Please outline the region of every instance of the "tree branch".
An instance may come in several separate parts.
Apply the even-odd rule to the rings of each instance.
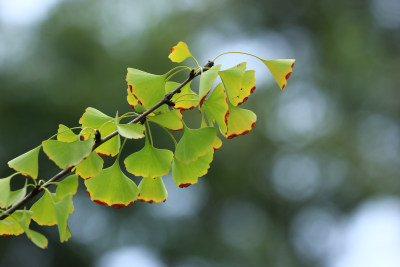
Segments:
[[[209,61],[204,67],[204,69],[197,72],[191,71],[188,78],[183,82],[174,90],[169,93],[161,100],[155,105],[128,123],[129,124],[133,124],[142,122],[147,116],[161,106],[165,104],[171,103],[171,99],[175,94],[180,92],[183,87],[192,80],[206,71],[214,65],[214,61]],[[49,187],[53,183],[61,179],[68,174],[72,172],[72,169],[76,166],[72,166],[63,170],[51,178],[45,183],[41,186],[36,187],[19,202],[17,203],[0,215],[0,220],[3,220],[13,213],[22,206],[41,192],[45,188]],[[92,151],[98,147],[112,138],[118,135],[118,131],[115,131],[97,142],[96,141],[92,148]]]

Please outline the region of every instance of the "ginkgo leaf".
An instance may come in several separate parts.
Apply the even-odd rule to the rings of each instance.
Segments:
[[[29,236],[28,238],[37,246],[43,249],[46,249],[48,245],[48,241],[46,237],[42,234],[33,230],[29,229]]]
[[[114,119],[107,115],[101,112],[96,109],[88,107],[85,112],[79,121],[83,129],[88,128],[88,130],[83,132],[82,136],[86,139],[90,137],[94,137],[94,131],[89,129],[96,129],[100,130],[101,137],[104,137],[118,130],[114,123]],[[114,156],[119,153],[120,145],[120,139],[119,134],[101,145],[95,150],[97,153],[106,156],[110,156],[108,155]]]
[[[57,220],[54,208],[54,205],[51,194],[52,194],[45,190],[45,192],[41,198],[33,204],[31,208],[29,210],[33,212],[32,219],[35,221],[40,225],[52,226],[57,224]]]
[[[26,195],[27,191],[27,182],[26,180],[24,187],[20,189],[13,191],[10,192],[8,203],[8,206],[12,206],[17,203],[21,201]]]
[[[121,170],[117,160],[112,166],[103,170],[98,176],[85,180],[85,184],[87,188],[87,191],[92,201],[100,205],[111,206],[115,208],[119,208],[127,206],[133,203],[137,199],[139,191],[135,183],[124,174]]]
[[[178,143],[176,147],[175,156],[178,160],[182,161],[187,164],[193,161],[206,154],[212,147],[213,141],[216,135],[217,129],[213,127],[206,127],[198,129],[191,129],[184,125],[184,133],[182,137]]]
[[[73,209],[72,195],[71,194],[67,194],[64,198],[60,199],[53,197],[54,209],[57,220],[57,224],[59,232],[60,240],[60,242],[64,242],[69,240],[68,239],[72,236],[68,228],[67,222],[69,215]]]
[[[212,146],[214,150],[214,151],[218,149],[222,146],[222,140],[216,135],[213,141]]]
[[[83,141],[78,140],[73,142],[64,142],[53,140],[49,140],[43,141],[42,146],[43,146],[43,150],[51,160],[55,162],[57,166],[63,169],[79,164],[82,160],[89,156],[91,152],[94,141],[92,138],[87,140]]]
[[[165,202],[167,198],[168,194],[162,179],[161,177],[157,177],[153,179],[151,178],[143,178],[140,183],[138,187],[140,193],[138,199],[141,201],[145,201],[149,203],[157,202],[155,203]]]
[[[12,197],[12,193],[11,189],[10,184],[11,179],[19,173],[14,173],[14,174],[9,176],[5,178],[1,178],[0,181],[0,208],[4,208],[4,209],[8,208],[11,204],[10,205],[10,200]]]
[[[132,93],[132,85],[129,85],[128,89],[127,90],[127,100],[129,105],[136,111],[140,113],[142,113],[146,111],[146,110],[141,104],[140,105],[138,100]]]
[[[193,57],[192,56],[188,48],[187,44],[181,41],[177,44],[177,45],[171,48],[171,52],[168,57],[172,62],[180,63],[189,57]]]
[[[132,154],[126,158],[124,162],[126,167],[127,171],[137,176],[153,178],[166,175],[168,174],[171,167],[171,163],[173,158],[173,154],[170,150],[164,149],[158,149],[153,147],[146,138],[145,147],[139,151]]]
[[[56,194],[56,198],[61,199],[68,195],[68,194],[75,195],[77,192],[78,187],[79,183],[78,179],[78,175],[70,175],[63,180],[57,184]]]
[[[29,225],[31,220],[32,211],[24,210],[21,217],[16,220],[15,220],[24,231],[28,238],[30,240],[37,246],[43,249],[47,248],[48,242],[47,238],[43,235],[33,230],[29,229]]]
[[[204,155],[198,158],[198,159],[187,164],[180,160],[175,157],[172,164],[172,175],[173,179],[177,186],[182,188],[187,187],[193,184],[197,183],[199,177],[203,176],[207,173],[213,158],[213,149],[209,149],[209,151]]]
[[[74,133],[71,129],[64,125],[60,124],[58,130],[57,139],[58,141],[67,142],[71,142],[75,141],[79,139],[79,136]]]
[[[255,84],[255,71],[253,70],[248,70],[246,71],[245,71],[242,82],[242,87],[240,93],[238,97],[238,105],[239,105],[245,102],[248,98],[254,91],[256,89]]]
[[[219,75],[224,85],[229,101],[236,107],[239,103],[239,97],[241,93],[243,77],[246,69],[246,62],[243,62],[231,68],[221,71],[219,71]]]
[[[286,87],[287,81],[292,73],[293,67],[295,63],[295,59],[277,59],[275,60],[262,60],[263,63],[267,66],[270,71],[281,89],[282,90]]]
[[[227,126],[228,130],[225,136],[228,140],[237,136],[247,134],[255,125],[256,120],[257,118],[255,113],[249,110],[240,108],[234,106],[228,102],[229,104],[229,109],[228,124]]]
[[[151,108],[153,106],[163,99],[165,92],[165,85],[166,75],[159,75],[151,74],[137,69],[129,68],[128,69],[126,80],[131,87],[132,85],[132,93],[137,99],[140,104],[147,109]]]
[[[39,146],[27,152],[8,162],[8,166],[21,173],[21,174],[31,178],[36,179],[38,175],[38,158],[41,147],[42,146]]]
[[[229,111],[227,98],[222,84],[218,84],[218,85],[204,102],[202,108],[205,112],[209,120],[215,120],[217,123],[222,134],[225,135],[227,131],[227,120],[229,115]]]
[[[158,114],[153,116],[149,116],[147,117],[148,121],[150,121],[158,124],[174,131],[182,130],[183,126],[182,119],[182,115],[180,111],[178,110],[171,110],[170,112]]]
[[[171,99],[171,101],[175,103],[175,104],[174,108],[182,110],[188,110],[193,108],[197,106],[199,102],[198,97],[198,95],[191,90],[190,87],[191,82],[190,82],[184,86],[181,90],[181,92],[174,95]],[[175,82],[167,82],[165,87],[166,93],[168,93],[176,89],[180,84]]]
[[[30,223],[30,212],[25,210],[16,210],[15,212],[3,220],[0,220],[0,235],[8,237],[9,236],[13,235],[17,236],[22,234],[23,232],[24,234],[24,230],[18,222],[19,221],[23,218],[24,214],[27,214],[29,220],[25,220],[28,226]]]
[[[123,137],[130,139],[139,139],[144,137],[145,135],[144,136],[145,127],[141,124],[119,124],[118,117],[118,113],[117,111],[116,117],[114,121],[116,126],[117,126],[118,133]]]
[[[201,107],[206,97],[211,90],[212,86],[218,75],[218,73],[221,67],[221,65],[215,65],[210,69],[206,72],[203,73],[200,78],[199,91],[199,99],[200,107]]]
[[[104,162],[102,158],[94,151],[90,154],[90,155],[75,167],[75,172],[81,177],[85,179],[86,179],[97,176],[101,171],[103,167]]]

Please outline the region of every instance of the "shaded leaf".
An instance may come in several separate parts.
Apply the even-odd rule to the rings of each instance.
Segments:
[[[25,184],[23,188],[13,191],[11,191],[9,197],[8,206],[12,206],[21,201],[25,196],[27,192],[27,181],[25,181]]]
[[[64,125],[60,124],[58,130],[57,139],[58,141],[67,142],[71,142],[75,141],[79,139],[79,136],[74,133],[71,129]]]
[[[20,210],[16,210],[15,212],[3,220],[0,220],[0,235],[5,236],[9,236],[13,235],[17,236],[22,234],[23,232],[24,234],[24,230],[18,222],[23,218],[24,214],[27,214],[28,218],[29,219],[25,220],[26,224],[26,228],[30,223],[30,212],[28,211]]]
[[[218,75],[218,73],[221,67],[221,65],[216,65],[206,72],[203,73],[200,78],[199,93],[199,98],[200,106],[202,106],[203,102],[208,94],[211,90],[214,82]]]
[[[9,167],[26,176],[36,179],[38,175],[38,158],[41,147],[42,146],[39,146],[27,152],[8,162]]]
[[[182,130],[183,126],[182,119],[182,115],[180,111],[178,110],[172,110],[168,112],[147,117],[148,121],[150,121],[158,124],[169,129],[176,131],[178,130]]]
[[[171,48],[171,52],[168,57],[172,62],[180,63],[189,57],[193,57],[192,56],[188,48],[187,44],[181,41],[175,46]]]
[[[13,173],[15,174],[8,176],[10,177],[2,178],[0,180],[0,208],[4,208],[5,209],[14,204],[19,199],[21,194],[24,192],[26,193],[26,184],[25,182],[25,187],[19,190],[13,191],[11,191],[10,183],[12,178],[18,174],[19,173]]]
[[[94,151],[89,155],[89,157],[84,160],[75,167],[75,172],[81,177],[85,179],[86,179],[97,176],[101,171],[103,167],[104,162],[102,158]]]
[[[157,202],[155,203],[165,202],[167,198],[168,194],[162,179],[161,177],[157,177],[153,179],[151,178],[143,178],[140,183],[138,187],[140,193],[138,199],[150,203]]]
[[[102,205],[111,206],[115,208],[119,208],[130,205],[137,199],[139,191],[135,183],[124,174],[121,170],[118,162],[116,161],[112,166],[103,170],[98,176],[85,180],[85,184],[87,188],[87,191],[91,199],[96,203]]]

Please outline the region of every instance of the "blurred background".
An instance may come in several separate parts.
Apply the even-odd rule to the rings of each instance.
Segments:
[[[241,51],[253,53],[263,58],[297,58],[296,66],[287,86],[282,93],[265,66],[251,58],[234,55],[223,56],[216,61],[227,68],[246,60],[250,69],[256,69],[256,91],[242,107],[255,110],[258,117],[257,124],[250,134],[227,141],[216,153],[209,173],[195,185],[185,189],[177,188],[169,175],[164,178],[169,194],[167,202],[160,204],[137,203],[121,210],[95,205],[87,196],[82,182],[74,199],[75,211],[68,220],[73,237],[66,243],[60,244],[56,227],[40,227],[49,239],[49,248],[41,251],[24,237],[0,238],[0,266],[165,266],[257,266],[400,267],[400,67],[400,4],[399,0],[337,1],[293,0],[244,1],[240,0],[202,1],[178,0],[163,1],[93,0],[0,0],[0,178],[13,173],[6,165],[9,160],[35,147],[54,133],[60,123],[74,127],[87,106],[94,107],[112,116],[116,111],[125,112],[131,110],[126,101],[126,67],[132,67],[159,74],[167,72],[174,64],[167,58],[171,47],[179,41],[185,41],[201,65],[225,51]],[[39,175],[46,180],[58,171],[54,164],[43,161]],[[171,147],[171,141],[160,131],[156,139],[157,147]],[[139,140],[125,153],[132,153],[143,145]]]

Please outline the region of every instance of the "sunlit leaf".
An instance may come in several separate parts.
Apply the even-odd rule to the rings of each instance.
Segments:
[[[249,110],[236,107],[229,103],[228,129],[228,130],[225,136],[229,139],[233,138],[237,136],[247,134],[255,125],[256,120],[257,118],[255,113]]]
[[[117,127],[118,133],[123,137],[130,139],[139,139],[144,137],[145,135],[144,136],[145,127],[141,124],[120,124],[118,120],[118,112],[115,119],[115,124]]]
[[[8,177],[0,179],[0,208],[7,208],[11,205],[10,202],[11,197],[12,199],[12,194],[13,194],[11,190],[10,183],[11,179],[19,173],[16,173]]]
[[[137,176],[153,178],[166,175],[168,174],[171,167],[171,163],[173,158],[173,153],[166,149],[158,149],[149,144],[147,139],[144,148],[139,151],[132,154],[126,158],[124,162],[126,167],[127,171]]]
[[[8,162],[8,166],[26,176],[36,179],[38,175],[38,158],[41,147],[42,146],[39,146],[27,152]]]
[[[94,151],[89,155],[89,156],[75,167],[76,174],[85,179],[86,179],[97,176],[101,171],[103,167],[104,162],[102,158]]]
[[[188,110],[193,108],[197,106],[199,102],[198,97],[198,95],[191,90],[190,87],[191,82],[190,82],[184,86],[181,90],[181,92],[176,94],[172,97],[171,101],[175,103],[174,109],[175,108],[182,110]],[[176,89],[180,84],[175,82],[167,82],[165,87],[166,93],[168,93]]]
[[[64,198],[67,194],[75,195],[77,192],[79,182],[78,179],[78,175],[70,175],[63,180],[57,184],[56,195],[57,198],[60,199]]]
[[[95,129],[101,129],[101,128],[105,123],[114,121],[113,120],[113,118],[92,107],[88,107],[85,111],[85,112],[80,119],[79,122],[82,126],[82,128],[89,127]]]
[[[138,100],[132,93],[132,85],[129,85],[128,89],[127,90],[127,100],[130,106],[136,111],[140,113],[142,113],[146,111],[146,110],[141,104],[140,105]]]
[[[217,129],[213,127],[206,127],[198,129],[191,129],[185,126],[184,127],[184,133],[182,137],[178,143],[176,147],[175,157],[179,160],[187,164],[193,161],[206,154],[212,147],[213,142],[216,135]]]
[[[221,71],[219,71],[219,76],[220,76],[223,83],[228,96],[229,101],[235,106],[239,105],[239,97],[241,93],[242,87],[242,82],[246,67],[246,62],[243,62],[231,68]]]
[[[30,223],[30,211],[18,210],[12,214],[5,219],[4,220],[0,220],[0,235],[5,236],[9,236],[13,235],[17,236],[22,234],[23,232],[24,234],[24,230],[18,222],[22,219],[25,213],[27,214],[28,220],[25,220],[28,226]]]
[[[137,69],[129,68],[128,69],[126,80],[128,84],[132,89],[132,93],[136,98],[141,105],[147,109],[151,108],[153,106],[163,99],[165,92],[165,83],[166,75],[157,75],[151,74]]]
[[[60,242],[64,242],[68,240],[71,236],[70,232],[68,228],[67,222],[69,215],[73,209],[72,195],[71,194],[67,194],[66,196],[61,199],[59,199],[55,197],[53,197],[54,209],[57,220],[57,224],[59,232],[60,240]]]
[[[118,154],[121,146],[120,136],[119,134],[117,135],[106,142],[102,144],[97,148],[94,150],[99,154],[105,156],[114,156]],[[107,123],[100,131],[101,136],[104,137],[116,131],[117,131],[117,127],[112,123],[113,124]]]
[[[175,157],[172,164],[172,175],[173,179],[177,186],[182,188],[187,187],[198,182],[198,178],[203,176],[207,173],[213,158],[213,151],[212,147],[206,154],[198,158],[198,159],[187,164],[180,160]]]
[[[43,146],[43,150],[51,160],[55,162],[57,166],[63,169],[79,164],[82,160],[89,156],[91,152],[94,141],[93,139],[83,141],[77,140],[73,142],[64,142],[53,140],[49,140],[43,141],[42,146]]]
[[[293,67],[295,63],[295,59],[278,59],[274,60],[262,60],[263,62],[268,68],[271,72],[276,81],[281,89],[282,90],[286,87],[287,81],[292,73]]]
[[[78,140],[79,136],[74,133],[71,129],[64,125],[60,124],[58,130],[57,139],[58,141],[67,142],[72,142]]]
[[[248,97],[253,93],[256,88],[255,85],[255,71],[253,70],[247,70],[244,74],[242,82],[242,86],[238,99],[238,106],[246,101],[247,101]]]
[[[169,129],[176,131],[178,130],[182,130],[183,126],[182,119],[182,115],[180,111],[178,110],[172,110],[168,112],[147,117],[148,121],[150,121],[158,124]]]
[[[140,192],[139,195],[138,199],[142,201],[145,201],[150,203],[157,202],[155,203],[165,202],[167,198],[168,194],[162,179],[161,177],[157,177],[153,179],[151,178],[143,178],[140,183],[138,187]]]
[[[214,150],[215,150],[219,149],[222,145],[222,140],[216,135],[213,141],[212,145]]]
[[[96,203],[102,205],[111,206],[115,208],[119,208],[130,205],[137,199],[139,191],[135,183],[124,174],[121,170],[117,160],[112,166],[103,170],[98,176],[85,180],[85,184],[87,188],[87,191],[91,199]]]
[[[181,41],[175,46],[171,48],[171,52],[168,57],[172,62],[180,63],[189,57],[193,57],[192,56],[188,48],[187,44]]]
[[[203,73],[200,78],[199,93],[199,98],[200,106],[202,106],[203,102],[208,94],[211,90],[212,86],[218,75],[218,73],[221,67],[221,65],[215,65],[210,69],[206,72]]]
[[[34,203],[30,209],[33,213],[32,218],[35,221],[40,225],[45,225],[50,226],[55,225],[57,224],[57,220],[56,215],[54,209],[54,204],[52,198],[51,193],[50,193],[46,191],[45,192],[41,198]]]
[[[224,88],[223,88],[222,84],[218,84],[218,85],[204,102],[202,108],[205,112],[209,120],[215,120],[217,123],[222,134],[225,135],[227,131],[227,120],[229,115],[229,111],[227,99]]]
[[[37,246],[43,249],[47,248],[48,242],[47,238],[43,235],[33,230],[29,229],[30,222],[31,220],[31,216],[33,212],[26,210],[24,210],[21,217],[17,219],[14,220],[24,231],[28,238],[30,240]]]

